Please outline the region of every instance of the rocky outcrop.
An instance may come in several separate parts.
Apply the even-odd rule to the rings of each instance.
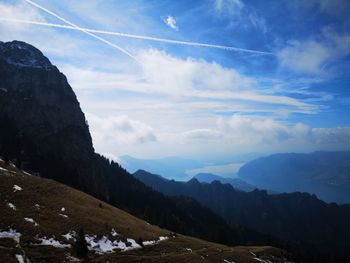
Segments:
[[[16,135],[19,147],[11,158],[16,158],[24,166],[33,172],[38,172],[46,177],[50,177],[82,189],[96,192],[95,186],[90,184],[95,181],[94,151],[86,120],[76,97],[65,76],[36,48],[26,43],[18,41],[0,43],[0,119],[3,119],[1,126],[13,126],[14,130],[12,135]],[[0,143],[0,149],[6,147]],[[8,149],[2,149],[5,153]],[[63,162],[66,166],[62,167]]]

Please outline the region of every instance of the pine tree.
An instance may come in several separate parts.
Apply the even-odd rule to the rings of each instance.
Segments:
[[[85,234],[83,228],[80,228],[80,230],[74,247],[75,251],[77,257],[81,259],[87,259],[88,257],[88,250],[87,243],[85,239]]]

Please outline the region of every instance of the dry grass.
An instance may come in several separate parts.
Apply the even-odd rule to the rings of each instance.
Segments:
[[[14,254],[25,254],[32,262],[67,262],[67,256],[72,253],[71,249],[65,249],[48,246],[37,246],[32,244],[37,242],[37,237],[53,237],[57,240],[68,243],[62,236],[72,230],[78,231],[82,226],[86,233],[99,236],[106,235],[112,240],[117,239],[110,234],[113,227],[120,235],[116,238],[124,240],[128,238],[148,240],[156,240],[161,236],[169,236],[169,231],[149,224],[123,211],[98,200],[86,194],[51,180],[30,176],[11,166],[6,166],[0,160],[0,166],[10,171],[0,170],[0,231],[15,229],[22,234],[19,246],[13,240],[0,238],[0,262],[17,262]],[[254,259],[253,253],[263,258],[268,258],[274,262],[282,262],[277,258],[283,258],[284,252],[278,249],[269,247],[230,247],[212,243],[186,236],[179,235],[152,246],[147,246],[140,249],[101,255],[90,254],[90,261],[95,262],[218,262],[224,262],[224,259],[236,262],[258,262]],[[24,217],[32,218],[39,226],[25,221]],[[19,185],[23,190],[14,192],[13,185]],[[7,203],[13,203],[16,207],[16,211],[10,208]],[[67,219],[59,214],[68,215]],[[66,211],[60,211],[63,206]],[[41,208],[36,207],[37,203]]]

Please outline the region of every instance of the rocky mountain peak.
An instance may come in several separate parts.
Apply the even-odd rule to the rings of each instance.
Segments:
[[[91,183],[94,173],[89,173],[89,170],[94,170],[93,162],[94,152],[92,141],[85,118],[75,94],[64,75],[36,48],[24,42],[14,41],[0,44],[0,119],[1,127],[6,127],[2,132],[7,134],[0,135],[0,155],[9,152],[13,152],[9,158],[19,160],[21,167],[34,172],[38,172],[44,176],[55,178],[63,182],[74,186],[81,185],[87,188]],[[62,163],[67,164],[63,170],[55,169],[52,173],[52,167],[62,167]],[[11,135],[13,141],[18,143],[17,148],[9,143]]]
[[[33,46],[24,42],[20,41],[14,41],[10,42],[0,42],[0,59],[4,60],[9,64],[13,65],[17,67],[27,67],[40,68],[48,70],[52,69],[54,67],[49,60],[44,56],[42,52]]]

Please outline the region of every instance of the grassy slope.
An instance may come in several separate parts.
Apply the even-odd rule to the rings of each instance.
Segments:
[[[124,240],[128,238],[148,240],[156,240],[161,236],[169,236],[169,231],[149,224],[121,210],[100,201],[86,194],[51,180],[30,176],[11,166],[6,166],[0,160],[0,166],[12,172],[0,170],[0,232],[10,228],[15,229],[22,234],[19,245],[11,239],[5,238],[0,238],[0,262],[17,262],[14,254],[25,254],[32,262],[68,262],[68,256],[72,254],[72,248],[57,248],[50,246],[37,246],[32,243],[38,243],[37,238],[44,237],[55,237],[56,240],[69,244],[62,236],[72,230],[78,231],[82,226],[87,234],[94,234],[100,237],[104,235],[108,236],[111,240],[118,239]],[[284,262],[280,259],[284,256],[284,251],[270,247],[230,247],[208,242],[178,234],[177,237],[160,242],[155,245],[127,251],[98,255],[91,252],[90,256],[91,262],[152,262],[224,262],[224,259],[236,262],[258,262],[254,259],[252,252],[263,258],[269,258],[276,262]],[[32,218],[37,222],[38,226],[25,221],[24,217]],[[120,235],[116,238],[110,234],[113,227]],[[19,185],[23,190],[14,192],[13,185]],[[16,207],[16,211],[10,208],[7,203],[13,203]],[[62,217],[60,213],[68,216],[68,218]],[[40,204],[40,209],[34,206]],[[60,211],[63,206],[66,211]]]

